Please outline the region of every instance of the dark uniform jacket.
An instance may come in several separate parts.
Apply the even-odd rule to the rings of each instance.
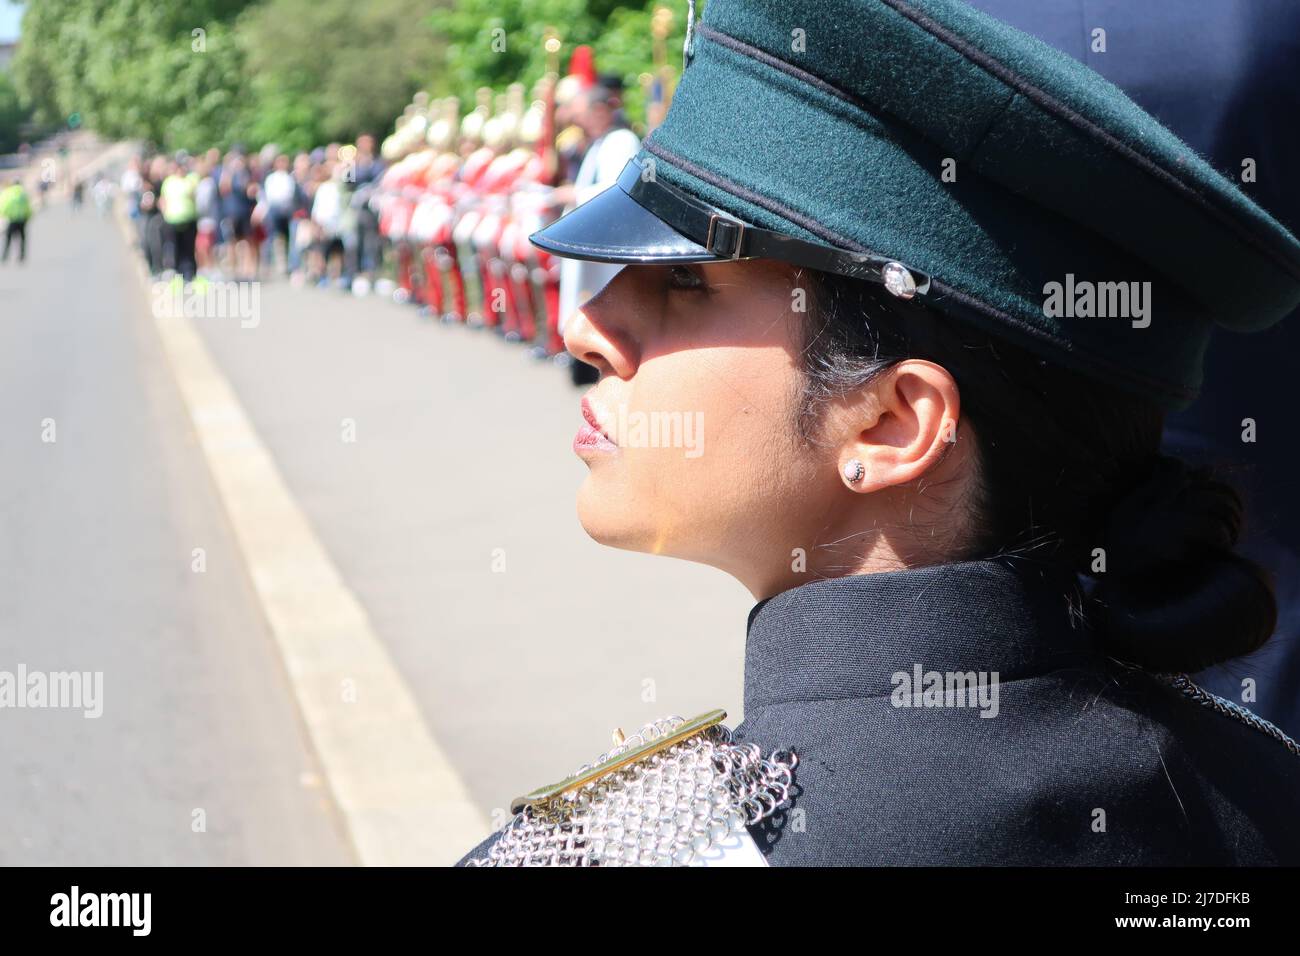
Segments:
[[[750,614],[745,660],[745,718],[735,735],[768,751],[787,747],[799,755],[793,799],[783,810],[751,831],[772,865],[1239,865],[1300,864],[1300,759],[1269,734],[1189,698],[1151,675],[1105,658],[1063,598],[1069,582],[1032,564],[977,561],[811,582],[759,603]]]

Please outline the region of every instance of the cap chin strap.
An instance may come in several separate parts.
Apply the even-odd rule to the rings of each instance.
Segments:
[[[879,283],[895,296],[907,299],[930,292],[930,276],[892,260],[869,253],[852,252],[744,223],[650,175],[636,159],[630,159],[620,175],[617,185],[631,198],[677,232],[701,246],[716,258],[733,260],[757,258],[775,259],[816,270]]]

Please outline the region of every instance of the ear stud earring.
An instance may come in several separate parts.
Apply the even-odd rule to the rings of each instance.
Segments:
[[[865,468],[862,462],[857,459],[852,459],[843,466],[843,476],[850,484],[854,484],[861,480],[865,472]]]

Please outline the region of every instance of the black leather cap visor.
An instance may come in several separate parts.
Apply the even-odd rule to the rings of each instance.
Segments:
[[[557,256],[610,263],[677,263],[758,258],[778,259],[808,268],[884,283],[893,294],[906,298],[929,292],[929,277],[880,256],[848,251],[747,224],[663,182],[645,175],[636,159],[628,161],[616,184],[530,237],[532,244]]]
[[[677,231],[632,198],[629,191],[641,177],[641,167],[632,159],[625,167],[617,183],[531,236],[530,241],[539,248],[561,257],[613,263],[674,263],[708,261],[726,258],[711,253],[703,246]]]

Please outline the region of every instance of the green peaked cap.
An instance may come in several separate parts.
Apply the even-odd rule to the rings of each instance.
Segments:
[[[1213,325],[1248,332],[1268,327],[1300,305],[1300,243],[1229,180],[1098,74],[1044,44],[955,0],[711,0],[688,38],[689,59],[665,121],[650,136],[618,184],[532,237],[536,244],[558,255],[618,262],[695,261],[769,255],[817,267],[820,247],[861,255],[864,276],[880,278],[880,262],[894,261],[910,270],[920,288],[917,301],[1174,410],[1190,404],[1201,382],[1201,360]],[[784,255],[781,237],[800,240],[798,254]],[[682,201],[709,207],[692,214]]]

